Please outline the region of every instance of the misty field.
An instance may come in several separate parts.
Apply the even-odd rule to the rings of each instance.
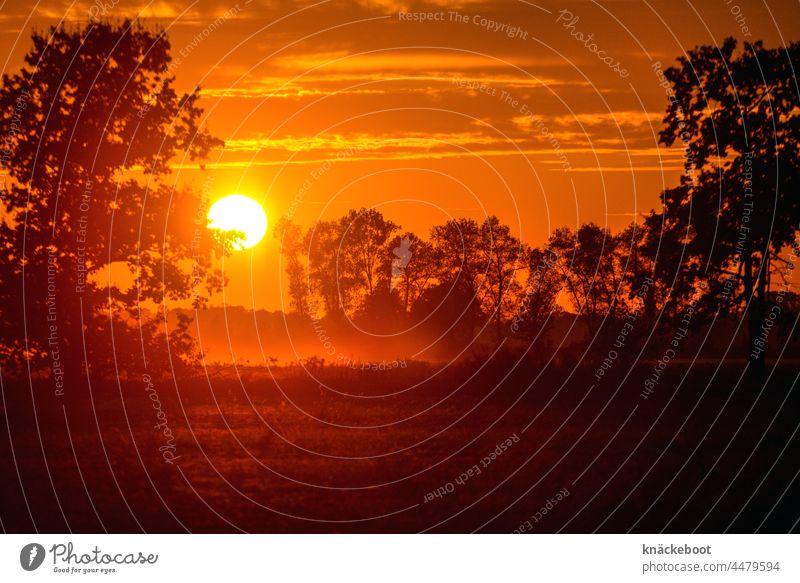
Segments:
[[[170,379],[133,380],[95,388],[95,401],[75,390],[64,395],[63,406],[31,414],[28,385],[4,385],[3,457],[16,464],[19,474],[4,481],[2,520],[6,531],[146,532],[199,531],[315,532],[610,531],[790,531],[798,506],[796,421],[800,402],[793,388],[797,368],[775,370],[764,389],[740,375],[739,367],[693,366],[687,378],[687,363],[672,363],[647,399],[642,398],[643,383],[653,366],[615,367],[598,383],[591,369],[513,367],[501,357],[437,372],[432,366],[412,363],[405,369],[369,371],[322,367],[302,373],[294,369],[222,368],[176,382]],[[36,382],[32,389],[41,396],[53,390],[50,382]]]

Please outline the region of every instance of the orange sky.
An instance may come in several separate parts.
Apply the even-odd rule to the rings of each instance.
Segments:
[[[796,2],[683,1],[535,2],[407,2],[391,0],[302,3],[289,0],[240,2],[128,1],[99,0],[92,2],[5,2],[0,10],[0,28],[6,71],[16,69],[28,47],[30,27],[87,20],[90,12],[114,19],[134,17],[169,28],[178,87],[202,86],[208,127],[228,145],[213,155],[205,173],[192,165],[176,166],[175,181],[209,187],[215,198],[236,192],[262,200],[272,222],[289,211],[299,223],[339,216],[352,207],[375,206],[401,225],[422,235],[451,216],[483,217],[495,213],[532,244],[541,244],[553,227],[593,221],[616,230],[655,205],[659,190],[678,181],[682,152],[662,148],[656,141],[667,98],[652,67],[658,60],[668,67],[675,57],[699,44],[719,44],[725,36],[764,40],[769,46],[800,39]],[[280,309],[278,247],[270,232],[263,243],[226,260],[225,271],[231,280],[224,303],[270,309]],[[426,22],[413,19],[405,12],[430,13]],[[575,36],[593,34],[592,49]],[[601,62],[598,50],[612,65]]]

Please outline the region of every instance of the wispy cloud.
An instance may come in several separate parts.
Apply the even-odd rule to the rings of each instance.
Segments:
[[[204,166],[210,168],[243,168],[262,166],[307,165],[320,165],[333,161],[340,163],[353,163],[371,161],[441,160],[445,159],[523,156],[537,158],[537,163],[557,165],[553,170],[562,171],[562,161],[556,157],[551,147],[535,147],[530,141],[527,145],[505,144],[502,148],[496,139],[486,144],[493,147],[457,147],[456,142],[432,144],[428,141],[421,140],[425,145],[416,149],[400,148],[373,148],[363,147],[350,140],[344,149],[357,154],[338,157],[332,152],[311,149],[294,151],[284,156],[271,156],[266,159],[262,158],[211,162]],[[675,156],[664,156],[664,151],[657,148],[648,148],[624,150],[612,148],[571,147],[560,150],[568,156],[600,158],[601,162],[597,167],[587,165],[570,168],[576,172],[605,172],[672,171],[682,169]],[[183,169],[198,169],[199,164],[187,163],[174,166]],[[627,158],[650,160],[626,165]],[[483,145],[478,141],[475,146]]]
[[[581,87],[590,87],[589,81],[576,82],[564,79],[492,74],[467,76],[457,73],[446,75],[401,75],[377,72],[365,72],[358,74],[346,74],[304,75],[294,79],[283,77],[265,77],[256,81],[248,80],[241,84],[231,87],[211,87],[202,89],[202,95],[209,98],[238,98],[242,99],[287,98],[297,98],[339,94],[344,95],[370,95],[395,94],[404,92],[434,95],[445,93],[479,95],[481,86],[505,91],[538,89],[566,85]]]
[[[636,126],[640,126],[652,124],[660,124],[664,116],[662,111],[657,112],[635,111],[611,111],[607,112],[587,113],[579,113],[572,115],[564,115],[555,117],[554,122],[559,125],[564,126],[568,126],[576,124],[587,126],[594,126],[606,124]]]
[[[516,65],[521,67],[534,65],[538,62],[531,57],[515,55],[493,57],[464,52],[439,50],[433,51],[403,50],[393,49],[378,52],[354,53],[345,50],[317,53],[304,53],[281,56],[273,59],[272,64],[284,70],[301,71],[316,69],[341,72],[368,72],[407,71],[422,72],[488,70]]]
[[[455,146],[467,147],[506,143],[506,140],[476,132],[426,134],[410,132],[403,132],[390,134],[356,134],[346,135],[338,134],[318,136],[307,136],[272,138],[233,139],[226,142],[226,150],[233,152],[249,152],[271,150],[290,152],[326,151],[335,153],[342,150],[375,151],[390,149],[406,151],[423,150],[428,151],[439,148]]]

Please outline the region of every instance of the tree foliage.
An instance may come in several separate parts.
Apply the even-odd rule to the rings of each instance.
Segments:
[[[674,291],[686,296],[703,290],[704,303],[712,313],[721,309],[746,314],[751,344],[750,356],[757,368],[763,368],[763,353],[753,350],[769,301],[771,276],[785,251],[793,245],[800,220],[800,157],[800,100],[794,71],[800,59],[800,44],[794,43],[770,50],[760,42],[746,44],[738,51],[736,41],[729,37],[721,47],[701,46],[678,59],[678,65],[664,71],[675,95],[669,104],[660,138],[665,145],[685,147],[688,173],[678,187],[666,190],[662,196],[663,206],[649,217],[646,225],[667,243],[666,253],[681,253],[681,259],[665,256],[678,283]]]
[[[83,360],[94,370],[113,361],[112,349],[131,357],[137,353],[127,329],[139,326],[153,358],[166,352],[152,344],[160,333],[157,324],[141,322],[139,308],[142,302],[160,303],[167,299],[192,301],[199,306],[208,291],[218,290],[223,282],[211,259],[215,248],[214,235],[193,219],[205,214],[204,201],[191,191],[174,188],[168,181],[171,161],[178,156],[200,161],[219,142],[200,126],[202,111],[197,105],[198,91],[178,94],[170,67],[170,45],[165,35],[125,21],[119,24],[94,23],[84,28],[59,27],[33,34],[31,47],[19,72],[3,75],[0,98],[4,126],[14,128],[5,136],[2,161],[9,175],[3,189],[4,224],[0,228],[0,248],[2,252],[2,347],[11,362],[42,358],[58,352],[70,375],[77,375]],[[186,356],[186,350],[178,350],[177,357]],[[148,347],[138,346],[140,356]]]

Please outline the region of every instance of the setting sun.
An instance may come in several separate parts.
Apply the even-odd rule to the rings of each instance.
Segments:
[[[266,214],[262,206],[252,198],[238,194],[233,194],[216,201],[211,207],[208,214],[208,228],[224,231],[238,231],[243,233],[243,238],[236,241],[233,245],[235,249],[240,250],[252,247],[259,243],[266,233],[268,221]]]

